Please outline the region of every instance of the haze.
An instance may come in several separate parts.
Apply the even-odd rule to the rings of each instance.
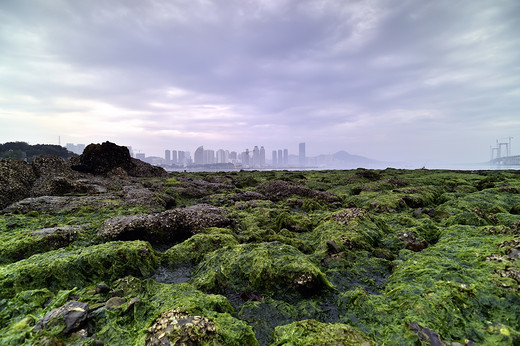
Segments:
[[[306,142],[308,156],[343,151],[383,161],[447,162],[454,163],[489,161],[490,147],[500,138],[513,137],[512,154],[520,154],[520,2],[516,0],[472,1],[343,1],[304,1],[300,0],[250,1],[143,0],[127,1],[3,0],[0,6],[0,142],[15,141],[56,144],[60,135],[62,143],[100,143],[107,140],[153,155],[163,156],[165,149],[194,151],[197,147],[238,150],[264,145],[267,151],[287,147],[291,154],[297,154],[298,142]]]

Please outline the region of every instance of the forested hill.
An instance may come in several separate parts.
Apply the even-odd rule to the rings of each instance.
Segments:
[[[32,162],[35,157],[42,155],[46,155],[50,154],[59,156],[66,159],[77,155],[69,151],[65,148],[59,145],[43,144],[30,145],[25,142],[8,142],[4,144],[0,144],[0,158],[8,158],[22,160],[27,159],[27,161]]]

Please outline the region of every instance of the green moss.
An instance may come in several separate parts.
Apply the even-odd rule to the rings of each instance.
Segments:
[[[163,253],[161,260],[163,265],[173,265],[185,263],[190,263],[195,264],[200,262],[204,256],[222,247],[235,245],[239,244],[233,235],[219,232],[219,229],[213,229],[212,233],[201,233],[193,236],[181,243],[174,246]]]
[[[303,320],[284,326],[276,327],[273,334],[274,335],[272,345],[361,345],[373,345],[373,342],[369,339],[361,332],[348,325],[339,323],[331,324],[322,323],[315,320]]]
[[[141,241],[132,242],[114,242],[88,247],[71,250],[61,249],[35,255],[31,257],[0,268],[0,297],[9,297],[18,291],[28,289],[48,288],[54,290],[85,286],[95,281],[111,281],[123,276],[131,274],[141,276],[151,275],[157,266],[157,257],[149,244]]]
[[[195,286],[206,290],[220,292],[226,289],[237,291],[252,290],[257,290],[268,293],[273,292],[286,292],[317,293],[322,289],[332,286],[323,273],[302,253],[292,246],[275,242],[269,243],[245,244],[219,249],[206,256],[194,273],[192,281]]]

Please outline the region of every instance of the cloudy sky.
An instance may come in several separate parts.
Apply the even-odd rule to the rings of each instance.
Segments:
[[[512,154],[520,154],[520,3],[516,0],[313,0],[77,0],[0,0],[0,142],[15,141],[57,144],[59,135],[62,143],[98,143],[109,140],[149,155],[163,156],[164,149],[194,150],[200,145],[214,149],[244,150],[263,145],[268,151],[287,147],[291,153],[297,153],[298,142],[307,142],[307,154],[331,153],[342,150],[384,161],[453,162],[481,162],[489,159],[490,147],[500,138],[513,137]]]

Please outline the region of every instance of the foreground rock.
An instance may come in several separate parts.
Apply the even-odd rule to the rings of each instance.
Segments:
[[[55,328],[57,327],[62,328],[61,334],[68,334],[80,328],[87,319],[88,313],[88,304],[76,301],[70,301],[59,308],[53,309],[40,320],[35,326],[33,330],[35,332],[39,332],[45,329]]]
[[[99,230],[98,235],[109,240],[147,240],[153,243],[167,243],[185,240],[195,234],[209,227],[227,227],[233,225],[233,220],[225,216],[226,212],[225,210],[206,204],[201,204],[186,208],[181,208],[169,210],[158,214],[153,214],[126,216],[112,218],[105,221]]]

